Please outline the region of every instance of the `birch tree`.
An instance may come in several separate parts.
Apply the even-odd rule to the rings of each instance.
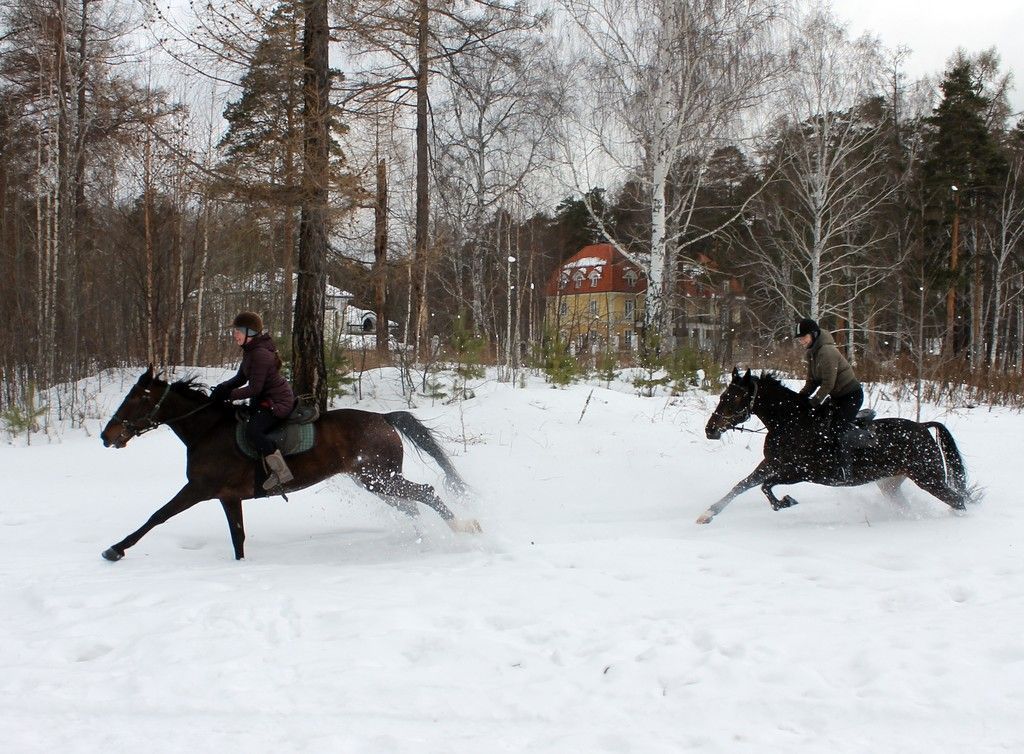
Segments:
[[[1015,257],[1019,259],[1024,243],[1024,120],[1021,120],[1010,136],[1008,154],[1008,166],[1003,185],[997,195],[995,236],[991,243],[994,260],[992,275],[993,279],[992,334],[988,362],[989,366],[995,366],[1002,346],[1001,333],[1005,324],[1008,328],[1009,318],[1004,311],[1008,297],[1005,292],[1007,288],[1006,272],[1008,267]],[[1021,295],[1018,287],[1016,295]]]
[[[438,214],[448,235],[455,298],[468,304],[473,334],[479,336],[490,328],[485,318],[485,270],[490,266],[506,267],[508,254],[502,255],[493,235],[484,229],[499,210],[509,211],[526,189],[526,184],[546,174],[542,167],[549,157],[550,137],[557,104],[550,83],[553,74],[536,37],[524,37],[506,55],[465,55],[447,70],[445,98],[435,118],[434,147]]]
[[[682,237],[695,244],[720,229],[695,235],[687,233],[707,164],[718,149],[736,142],[743,118],[759,106],[782,67],[771,38],[779,20],[779,3],[769,0],[562,0],[578,38],[575,79],[591,82],[578,94],[576,115],[562,141],[576,190],[582,193],[592,185],[634,181],[641,186],[649,219],[640,238],[604,232],[619,252],[646,272],[645,324],[652,333],[669,334],[665,306],[673,280],[672,272]]]
[[[851,40],[845,28],[824,11],[816,10],[805,19],[793,44],[794,68],[783,93],[784,115],[776,125],[765,160],[766,188],[753,202],[746,242],[762,295],[779,306],[782,321],[807,316],[816,319],[831,315],[849,321],[858,297],[882,281],[895,265],[876,253],[887,240],[890,232],[877,216],[893,195],[896,183],[887,175],[887,124],[876,83],[881,80],[882,60],[872,39]]]

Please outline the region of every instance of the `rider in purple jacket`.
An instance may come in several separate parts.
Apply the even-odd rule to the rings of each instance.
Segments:
[[[291,387],[280,373],[282,363],[275,346],[269,334],[264,332],[262,319],[255,312],[240,312],[232,322],[235,342],[242,348],[243,356],[239,370],[235,376],[215,386],[211,392],[211,400],[235,401],[248,398],[252,410],[245,429],[247,437],[263,458],[271,472],[263,486],[268,492],[294,479],[281,453],[268,435],[295,409],[296,399]]]

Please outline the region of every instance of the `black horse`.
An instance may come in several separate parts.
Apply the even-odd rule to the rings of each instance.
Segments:
[[[122,448],[134,437],[166,423],[185,445],[187,482],[175,496],[151,516],[144,525],[102,553],[104,558],[115,562],[153,528],[199,502],[219,498],[226,515],[236,560],[244,558],[244,533],[241,501],[257,497],[256,463],[241,453],[235,442],[235,407],[214,401],[190,379],[169,383],[154,375],[152,365],[133,386],[100,435],[106,447]],[[480,532],[477,521],[457,519],[429,485],[417,484],[402,477],[403,448],[400,433],[433,458],[445,472],[446,482],[460,492],[466,487],[430,430],[410,413],[401,411],[384,414],[352,409],[326,411],[315,423],[316,441],[312,449],[288,458],[295,478],[283,488],[283,492],[298,490],[340,473],[348,473],[383,500],[410,515],[416,515],[414,502],[422,502],[435,510],[456,531]]]
[[[767,429],[764,445],[764,461],[698,518],[697,523],[708,523],[739,494],[759,485],[775,511],[798,503],[788,495],[779,500],[772,492],[774,485],[807,482],[831,486],[853,486],[876,481],[888,496],[899,499],[899,486],[907,478],[954,509],[962,510],[970,499],[964,464],[950,431],[940,422],[919,423],[899,418],[875,420],[869,427],[875,441],[872,447],[849,449],[848,477],[839,461],[839,439],[830,428],[826,409],[812,406],[808,399],[789,389],[771,372],[753,377],[748,369],[745,375],[734,369],[732,379],[706,426],[706,437],[718,440],[724,431],[735,428],[753,416],[758,417]],[[930,432],[931,427],[937,431],[938,442]]]

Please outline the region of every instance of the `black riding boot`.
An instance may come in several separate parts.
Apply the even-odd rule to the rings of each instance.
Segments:
[[[852,472],[851,455],[849,447],[842,437],[839,437],[837,447],[837,458],[840,477],[842,481],[850,481],[852,478]]]

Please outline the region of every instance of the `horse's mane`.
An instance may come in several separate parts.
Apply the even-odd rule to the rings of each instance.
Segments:
[[[201,383],[197,375],[190,375],[170,384],[171,391],[185,397],[204,402],[209,400],[209,396],[205,384]]]
[[[785,385],[775,371],[763,371],[758,378],[762,386],[771,389],[775,389],[796,396],[797,393]]]

